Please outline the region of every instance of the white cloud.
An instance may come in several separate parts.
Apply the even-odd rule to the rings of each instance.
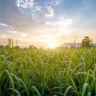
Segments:
[[[54,9],[50,6],[52,5],[48,6],[50,5],[45,6],[47,5],[42,6],[42,5],[35,2],[35,0],[18,0],[17,2],[17,6],[23,10],[23,14],[24,12],[26,16],[29,16],[33,18],[31,19],[37,19],[35,18],[39,16],[38,13],[38,11],[40,15],[41,13],[41,16],[43,12],[43,16],[45,16],[47,18],[52,18],[54,15]],[[52,3],[57,5],[57,3],[58,5],[60,0],[58,1],[59,0],[52,0]],[[47,1],[46,0],[46,2],[47,2]],[[50,1],[50,3],[51,3],[51,2]],[[28,10],[27,11],[27,9],[28,9]],[[34,15],[33,16],[33,14],[34,14]]]
[[[60,4],[62,0],[50,0],[52,1],[47,1],[46,5],[47,4],[48,5],[52,5],[56,6]]]
[[[17,3],[18,8],[19,7],[26,8],[32,8],[34,4],[34,0],[18,0]]]
[[[17,31],[13,31],[11,30],[7,32],[14,34],[18,34],[18,32]]]
[[[61,17],[60,18],[58,21],[50,22],[46,22],[46,24],[50,26],[62,28],[60,27],[66,27],[70,25],[71,23],[72,25],[72,19]]]
[[[40,11],[41,11],[41,8],[43,7],[39,6],[35,6],[35,10]]]
[[[61,34],[65,35],[69,35],[71,32],[71,28],[70,30],[69,25],[73,24],[72,23],[72,19],[61,17],[60,16],[59,20],[51,22],[47,22],[45,23],[53,29],[53,30],[58,31],[55,35],[58,36],[63,35]]]
[[[23,38],[26,38],[27,36],[28,35],[22,32],[14,31],[11,30],[7,32],[14,34],[16,34],[14,35],[18,37],[19,36]],[[19,35],[18,36],[18,34],[19,34]]]
[[[0,23],[0,31],[2,31],[13,30],[13,27],[3,23]]]
[[[36,0],[18,0],[17,3],[17,7],[18,6],[20,10],[21,8],[22,13],[26,15],[28,17],[32,17],[32,19],[36,19],[37,16],[38,18],[38,11],[39,13],[43,12],[42,8],[44,7],[39,4],[34,1]]]
[[[27,36],[28,35],[24,33],[20,33],[23,38],[26,38]]]
[[[54,16],[54,11],[52,7],[50,6],[48,6],[46,7],[48,12],[46,14],[45,12],[45,17],[48,18],[50,18]]]
[[[9,25],[1,23],[0,22],[0,26],[8,27],[7,26]]]

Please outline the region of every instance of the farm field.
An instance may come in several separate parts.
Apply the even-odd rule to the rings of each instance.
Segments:
[[[0,96],[95,96],[96,90],[96,48],[84,49],[59,49],[55,49],[53,50],[49,49],[43,50],[45,49],[26,49],[6,48],[0,48]]]
[[[0,96],[96,96],[96,0],[0,0]]]

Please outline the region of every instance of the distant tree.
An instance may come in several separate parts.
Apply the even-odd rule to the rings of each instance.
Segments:
[[[33,45],[29,45],[29,49],[36,49],[38,48]]]
[[[4,45],[0,45],[0,48],[4,48]]]
[[[87,36],[86,35],[82,41],[82,43],[81,47],[84,48],[88,48],[92,47],[92,40]]]
[[[8,49],[11,47],[8,45],[6,45],[5,48]]]
[[[29,49],[35,48],[34,47],[34,45],[29,45]]]
[[[12,48],[19,49],[21,48],[19,46],[15,46]]]

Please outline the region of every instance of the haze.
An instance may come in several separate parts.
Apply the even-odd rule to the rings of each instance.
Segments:
[[[34,45],[38,47],[51,47],[53,48],[60,45],[65,43],[74,42],[75,36],[76,38],[76,42],[81,42],[82,38],[87,35],[88,36],[92,39],[93,39],[93,42],[96,42],[96,0],[16,0],[0,0],[0,40],[4,40],[8,38],[14,38],[14,40],[18,40],[18,45],[23,46]]]

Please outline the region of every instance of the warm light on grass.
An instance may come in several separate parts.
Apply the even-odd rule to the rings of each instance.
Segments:
[[[14,48],[8,47],[1,47],[0,50],[0,96],[96,96],[93,94],[96,94],[95,90],[96,76],[96,53],[96,48],[85,49],[81,48],[73,49],[64,49],[59,48],[55,50],[39,49],[34,48],[30,49],[23,49],[12,47]],[[49,44],[50,48],[55,48],[57,44],[55,40],[53,43],[53,39]],[[42,85],[43,83],[43,87]]]

